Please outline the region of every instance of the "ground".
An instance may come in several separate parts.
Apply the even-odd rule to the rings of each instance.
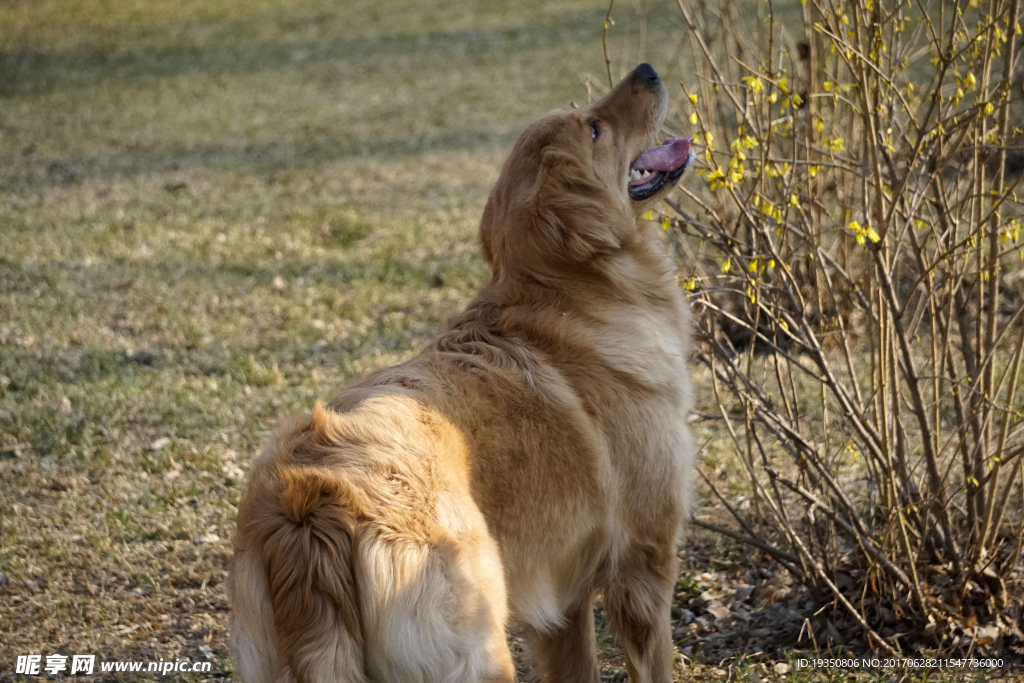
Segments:
[[[269,0],[7,0],[0,15],[0,679],[13,682],[17,655],[96,654],[99,660],[185,660],[211,662],[209,674],[174,674],[180,680],[231,680],[224,579],[236,504],[245,484],[250,459],[275,423],[373,369],[397,363],[419,350],[490,276],[478,253],[475,226],[510,143],[529,120],[551,108],[586,102],[607,87],[601,37],[607,5],[580,0],[500,2]],[[679,680],[782,678],[790,651],[757,652],[758,638],[784,630],[795,646],[807,597],[766,561],[706,535],[695,534],[686,552],[675,621],[680,653]],[[682,33],[673,3],[640,1],[616,6],[608,47],[616,78],[644,59],[655,63],[678,100]],[[768,620],[744,617],[752,633],[714,638],[713,633],[758,606],[784,611]],[[622,680],[621,661],[609,636],[601,635],[603,664],[608,680]],[[154,675],[101,674],[90,680],[151,680]],[[789,680],[828,680],[825,674],[789,671]],[[667,123],[676,133],[686,126],[674,112]]]

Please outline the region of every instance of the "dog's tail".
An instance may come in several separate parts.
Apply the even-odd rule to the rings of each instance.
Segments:
[[[233,562],[231,582],[234,618],[232,639],[243,683],[365,683],[363,642],[356,569],[358,534],[351,490],[328,470],[280,464],[273,475],[274,484],[267,487],[258,508],[244,521],[251,535]],[[298,420],[278,434],[276,450],[289,449],[293,455],[329,446],[332,419],[318,403],[311,418]]]

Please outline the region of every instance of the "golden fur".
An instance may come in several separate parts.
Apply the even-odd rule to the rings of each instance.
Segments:
[[[637,70],[600,101],[585,109],[553,112],[533,123],[518,140],[488,201],[480,226],[482,249],[495,277],[423,353],[402,365],[374,373],[280,430],[253,466],[249,488],[240,506],[228,587],[233,609],[232,635],[236,666],[243,683],[450,683],[515,680],[504,628],[509,616],[522,624],[542,680],[599,682],[592,607],[595,594],[602,592],[609,621],[625,652],[631,682],[671,681],[670,605],[676,576],[675,544],[687,511],[694,446],[686,425],[691,393],[687,364],[690,317],[659,236],[639,216],[669,188],[641,203],[629,199],[624,180],[630,164],[653,139],[665,114],[665,86]],[[600,137],[592,141],[590,121],[600,122]]]

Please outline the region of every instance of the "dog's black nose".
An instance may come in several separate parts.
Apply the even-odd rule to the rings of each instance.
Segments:
[[[659,83],[661,80],[653,66],[648,63],[642,63],[635,69],[634,74],[637,79],[652,85]]]

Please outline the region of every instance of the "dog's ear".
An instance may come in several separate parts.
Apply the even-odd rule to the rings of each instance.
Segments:
[[[530,263],[535,257],[535,245],[530,244],[523,232],[523,223],[519,202],[512,198],[499,184],[491,191],[480,222],[479,235],[483,257],[491,268],[495,277],[500,277],[504,272],[515,269],[517,264],[521,262]]]
[[[485,207],[480,226],[480,238],[483,255],[496,276],[519,267],[528,267],[536,271],[545,268],[559,269],[566,264],[581,264],[599,255],[613,252],[621,248],[628,237],[634,224],[632,216],[592,172],[581,164],[576,155],[563,151],[551,150],[541,155],[542,164],[534,164],[533,170],[526,172],[519,166],[506,166]]]
[[[549,169],[536,194],[534,206],[536,219],[534,228],[542,232],[554,251],[570,263],[582,263],[602,254],[612,253],[621,248],[627,235],[626,227],[631,221],[618,202],[600,181],[583,171],[575,159],[557,159]]]
[[[479,229],[479,237],[481,246],[482,254],[485,260],[497,274],[497,266],[495,257],[497,248],[500,246],[495,243],[498,239],[496,233],[497,227],[495,223],[495,217],[497,210],[495,206],[497,202],[494,191],[492,192],[485,206]]]

